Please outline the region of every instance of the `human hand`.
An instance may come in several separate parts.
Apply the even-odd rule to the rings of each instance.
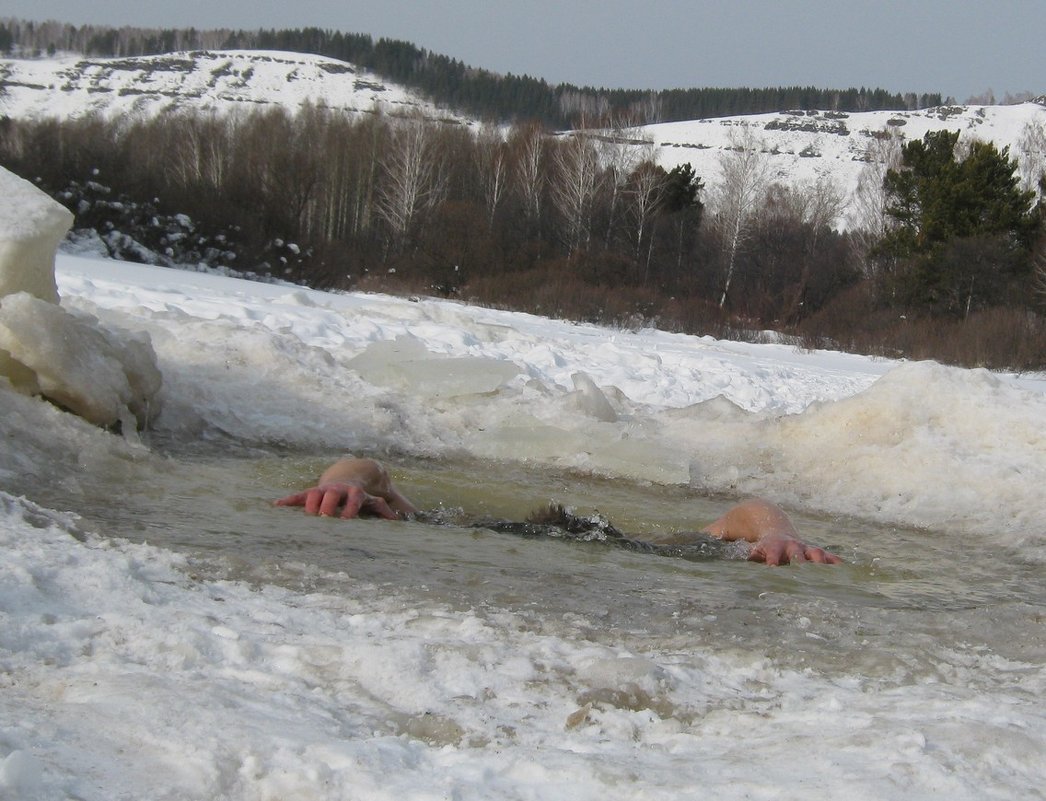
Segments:
[[[844,560],[820,547],[809,545],[794,537],[786,535],[769,534],[756,541],[753,545],[748,558],[750,561],[761,562],[772,566],[809,561],[824,564],[840,564]]]
[[[385,519],[394,520],[399,518],[384,498],[367,493],[360,487],[354,483],[331,482],[321,484],[303,491],[275,501],[275,506],[303,506],[305,514],[332,517],[341,509],[339,517],[343,519],[357,518],[363,511]]]

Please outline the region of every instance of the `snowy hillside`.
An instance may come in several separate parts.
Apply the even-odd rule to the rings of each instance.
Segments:
[[[440,109],[413,93],[344,62],[315,55],[259,51],[195,51],[147,57],[123,58],[89,58],[69,57],[29,60],[0,60],[0,80],[7,92],[0,102],[2,113],[15,118],[56,116],[77,117],[90,113],[150,115],[171,110],[193,108],[225,113],[236,110],[282,106],[295,111],[304,103],[355,113],[368,113],[379,109],[388,114],[419,113],[428,118],[459,122],[463,119]]]
[[[1025,139],[1030,128],[1037,127],[1041,138],[1046,130],[1046,101],[1004,106],[947,106],[909,112],[877,111],[856,113],[800,111],[649,125],[632,132],[638,139],[654,146],[660,164],[667,169],[689,162],[707,186],[718,180],[721,154],[733,147],[746,127],[769,161],[774,180],[785,183],[817,181],[822,176],[833,179],[846,196],[853,191],[864,168],[879,161],[887,150],[882,141],[891,133],[903,142],[921,138],[929,131],[960,131],[960,138],[975,138],[993,142],[998,148],[1009,147],[1011,158],[1027,159]]]
[[[0,110],[13,118],[53,116],[74,118],[88,113],[149,115],[181,108],[195,108],[224,113],[240,109],[282,106],[294,112],[305,102],[353,113],[369,113],[379,109],[388,114],[419,113],[430,119],[467,124],[471,121],[422,99],[419,95],[341,61],[313,55],[256,51],[199,51],[150,57],[105,59],[62,58],[30,60],[0,60],[0,81],[6,90]],[[829,176],[845,197],[852,193],[865,166],[883,159],[887,132],[904,141],[921,137],[929,131],[947,129],[994,142],[1000,148],[1009,146],[1012,157],[1027,160],[1025,140],[1029,128],[1038,128],[1040,143],[1046,135],[1046,98],[1037,102],[1006,106],[948,106],[912,112],[873,111],[869,112],[797,111],[650,125],[627,132],[628,139],[652,151],[666,170],[689,161],[707,187],[718,181],[721,155],[734,146],[738,134],[748,128],[769,160],[773,179],[786,184],[811,182]],[[1041,169],[1041,145],[1036,170]]]

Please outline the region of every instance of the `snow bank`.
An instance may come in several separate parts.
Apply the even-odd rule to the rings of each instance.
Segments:
[[[148,336],[105,329],[89,315],[74,315],[60,307],[54,272],[56,249],[73,222],[73,214],[31,184],[0,167],[0,375],[22,392],[41,395],[98,425],[108,426],[120,423],[125,432],[144,426],[159,409],[157,397],[162,378]]]
[[[1040,392],[1021,388],[986,370],[967,370],[925,362],[898,365],[863,392],[835,402],[813,404],[805,413],[776,418],[753,416],[724,404],[702,404],[684,412],[671,430],[680,441],[699,430],[691,439],[696,457],[691,463],[691,485],[704,490],[770,495],[792,504],[843,513],[854,513],[877,520],[952,531],[982,532],[994,541],[1045,556],[1043,534],[1044,519],[1037,498],[1046,479],[1046,464],[1042,458],[1046,437],[1041,423],[1046,417],[1046,397]]]
[[[73,223],[73,214],[30,183],[0,167],[0,297],[23,291],[49,302],[58,303],[58,295],[54,275],[55,254],[59,243]]]
[[[0,300],[0,348],[9,354],[15,370],[13,384],[33,394],[39,394],[98,425],[107,426],[120,422],[123,431],[132,431],[145,425],[158,411],[157,394],[163,382],[148,335],[105,330],[92,316],[71,313],[22,292]]]

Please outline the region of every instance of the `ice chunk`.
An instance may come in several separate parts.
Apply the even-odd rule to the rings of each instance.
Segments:
[[[0,297],[19,292],[26,292],[40,299],[54,303],[59,301],[54,275],[54,260],[58,244],[74,222],[72,213],[27,181],[0,167]]]
[[[15,750],[0,760],[0,798],[33,798],[40,788],[42,773],[41,763],[27,751]]]
[[[39,394],[94,423],[108,427],[119,422],[126,433],[144,425],[157,413],[161,377],[148,336],[107,331],[92,316],[71,314],[60,307],[54,273],[55,256],[59,242],[72,225],[73,214],[31,184],[0,167],[0,376],[6,377],[16,389],[32,394]]]
[[[618,416],[604,393],[586,373],[578,371],[571,376],[577,393],[579,407],[582,411],[603,422],[617,422]]]
[[[484,357],[451,357],[431,352],[418,340],[400,336],[395,341],[374,342],[361,354],[349,361],[349,365],[370,383],[405,390],[415,396],[432,397],[454,397],[492,393],[520,373],[519,367],[511,361]]]
[[[95,424],[107,426],[120,422],[125,432],[144,426],[159,410],[158,394],[161,384],[161,376],[150,341],[146,335],[105,330],[95,318],[82,314],[72,314],[55,304],[46,302],[24,291],[0,299],[0,374],[6,375],[16,388],[31,394],[40,394]]]

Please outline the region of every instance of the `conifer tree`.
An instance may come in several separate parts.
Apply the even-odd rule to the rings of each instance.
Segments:
[[[893,260],[897,268],[888,288],[892,295],[908,305],[966,315],[975,305],[989,305],[999,299],[1004,289],[1029,268],[1028,250],[1041,223],[1032,208],[1035,192],[1021,190],[1016,163],[1010,160],[1007,147],[1000,152],[992,143],[973,141],[964,158],[957,157],[958,132],[937,131],[904,145],[900,169],[888,170],[883,182],[890,201],[886,210],[897,226],[882,238],[878,253]]]

